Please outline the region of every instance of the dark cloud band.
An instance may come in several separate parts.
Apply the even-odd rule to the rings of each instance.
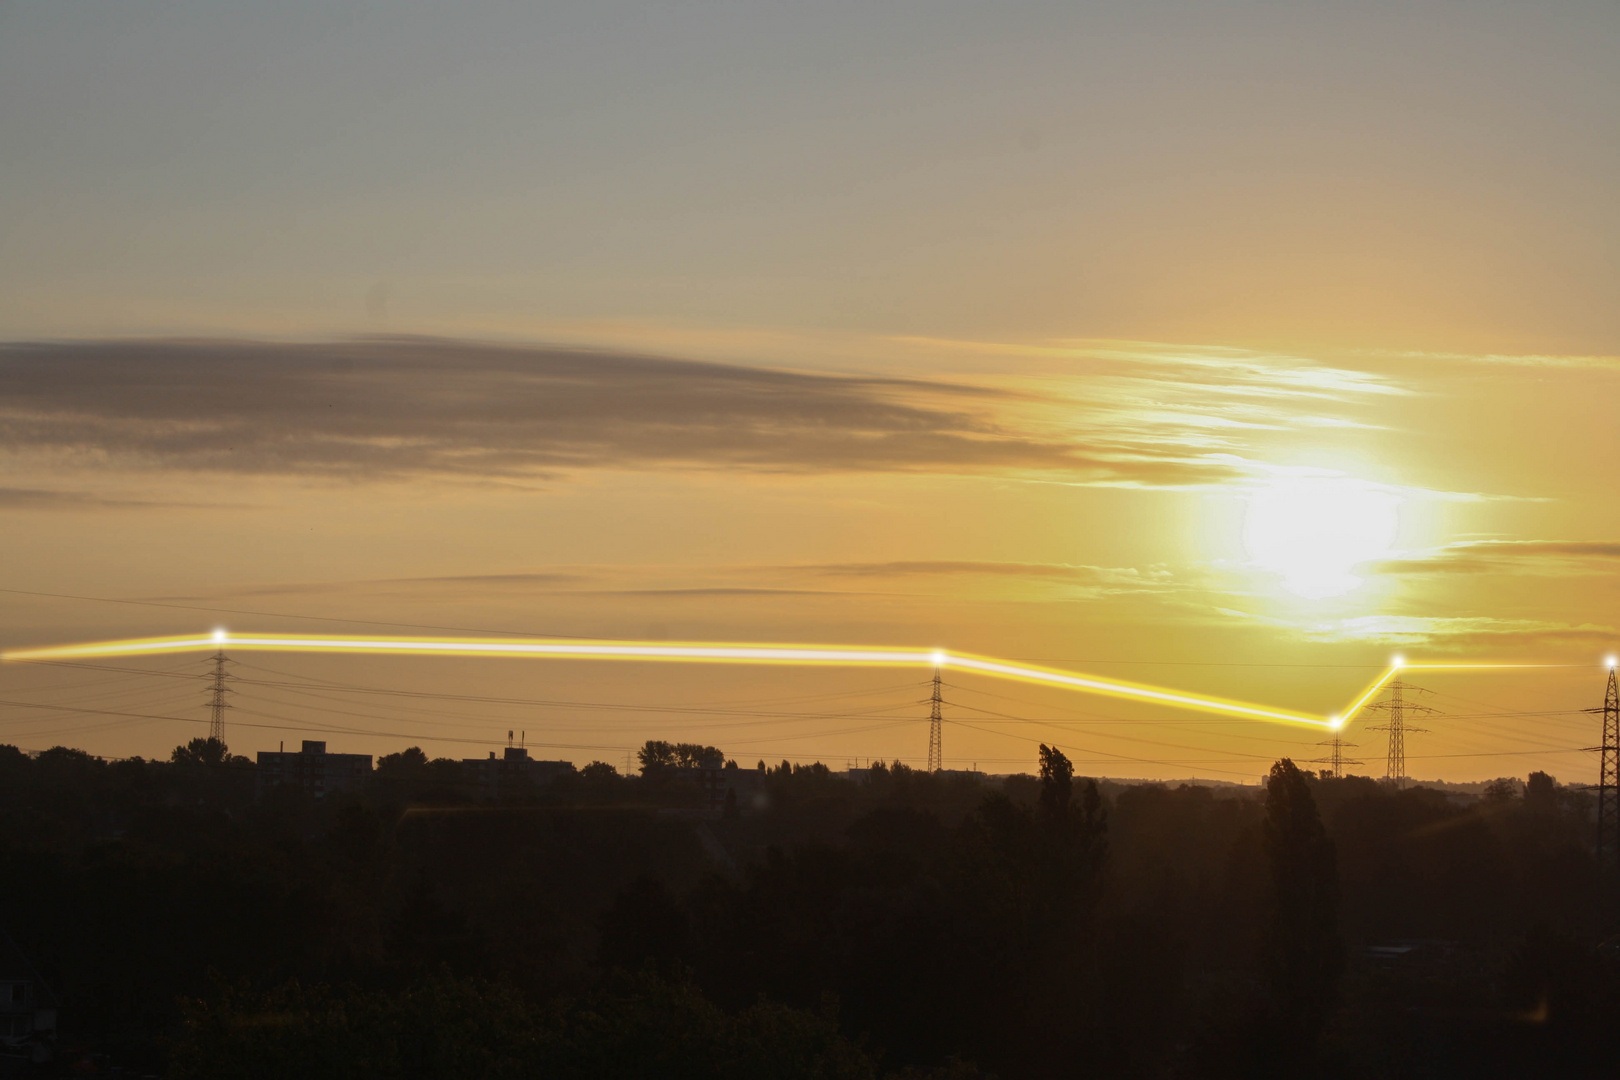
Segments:
[[[1188,456],[1185,448],[1040,436],[1004,420],[1014,395],[940,382],[825,375],[583,350],[504,347],[430,339],[378,339],[317,345],[242,341],[113,341],[0,344],[0,446],[11,452],[55,453],[76,460],[188,470],[387,479],[427,474],[490,478],[534,477],[578,468],[721,468],[773,472],[909,471],[1055,474],[1077,481],[1178,487],[1234,480],[1232,465]]]

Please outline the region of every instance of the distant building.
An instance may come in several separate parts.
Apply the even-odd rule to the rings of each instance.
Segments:
[[[499,758],[493,750],[487,758],[464,759],[463,763],[470,783],[482,799],[495,799],[541,788],[560,776],[573,773],[575,768],[571,762],[532,759],[525,748],[508,746]]]
[[[946,778],[956,778],[963,777],[975,780],[982,784],[988,783],[988,774],[977,770],[942,769],[932,774],[918,768],[917,773],[923,775],[935,775]],[[852,766],[836,775],[855,783],[869,783],[874,770],[868,767]]]
[[[57,1020],[57,1002],[55,996],[17,946],[4,931],[0,929],[0,1071],[10,1075],[7,1065],[20,1062],[43,1064],[50,1061],[54,1055]]]
[[[700,762],[697,776],[700,788],[704,791],[706,809],[719,810],[723,808],[728,787],[727,777],[722,756],[706,757]],[[731,771],[736,774],[739,770],[734,767]]]
[[[260,752],[257,756],[259,789],[261,793],[281,785],[288,785],[309,791],[317,797],[358,788],[372,772],[373,764],[371,755],[327,753],[325,741],[304,740],[300,752]]]
[[[734,798],[739,810],[756,810],[765,807],[765,784],[767,774],[762,762],[757,769],[741,769],[734,761],[726,763],[718,772],[718,785],[712,780],[706,780],[705,787],[708,798],[707,805],[711,808],[723,808],[729,793]]]

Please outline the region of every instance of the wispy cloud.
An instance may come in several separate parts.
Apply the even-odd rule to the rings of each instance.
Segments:
[[[304,345],[241,341],[118,341],[0,345],[0,452],[53,456],[57,462],[180,470],[386,479],[425,475],[522,479],[585,468],[719,468],[792,473],[876,471],[1055,475],[1081,482],[1190,487],[1241,479],[1242,466],[1213,453],[1211,440],[1148,439],[1094,421],[1053,427],[1013,418],[1032,402],[1017,390],[928,380],[838,376],[580,350],[502,347],[427,339],[386,339]]]
[[[58,510],[128,508],[163,506],[171,507],[178,504],[105,496],[99,494],[68,490],[0,487],[0,510]]]
[[[847,578],[964,577],[978,576],[1021,579],[1138,591],[1159,589],[1169,586],[1173,573],[1165,567],[1151,567],[1145,570],[1132,567],[1110,567],[1057,563],[956,560],[924,561],[857,562],[795,565],[781,568],[789,572]]]
[[[1482,364],[1514,367],[1579,369],[1620,371],[1620,356],[1605,355],[1549,354],[1479,354],[1436,352],[1402,352],[1395,355],[1405,358]]]
[[[244,602],[270,597],[368,598],[387,601],[453,595],[484,600],[544,596],[552,599],[629,597],[653,600],[743,600],[759,597],[949,597],[955,602],[1071,602],[1075,600],[1151,596],[1162,600],[1197,590],[1201,585],[1162,565],[1145,568],[1089,566],[1059,563],[941,560],[921,561],[773,564],[736,563],[701,566],[650,564],[572,564],[543,570],[481,574],[364,579],[238,586],[215,596],[160,596],[146,599],[171,603]]]
[[[1372,427],[1365,403],[1406,390],[1383,376],[1239,350],[1178,348],[1118,342],[1056,345],[1051,350],[1078,360],[1050,377],[956,379],[862,377],[678,360],[613,351],[500,346],[419,337],[307,344],[248,341],[104,341],[0,345],[0,454],[61,465],[384,480],[434,475],[470,482],[520,483],[583,469],[720,469],[766,473],[908,472],[1014,476],[1090,485],[1192,488],[1251,482],[1261,471],[1253,441],[1258,435]],[[936,348],[1018,349],[994,344],[930,342]]]
[[[1236,397],[1306,397],[1332,401],[1360,395],[1408,395],[1412,389],[1383,374],[1323,364],[1301,356],[1222,346],[1190,346],[1156,342],[1098,339],[1066,339],[1028,344],[911,336],[890,339],[918,348],[1045,361],[1057,372],[1082,371],[1090,375],[1129,374],[1161,380],[1165,386],[1209,387]]]
[[[1467,652],[1502,647],[1520,649],[1542,645],[1612,643],[1620,632],[1606,624],[1490,615],[1433,616],[1400,614],[1382,614],[1316,619],[1290,618],[1216,606],[1210,610],[1225,621],[1239,620],[1266,625],[1317,642],[1354,642],[1406,646],[1421,646],[1445,652]]]
[[[1279,440],[1320,439],[1325,432],[1378,431],[1385,423],[1384,407],[1392,397],[1412,395],[1414,390],[1387,375],[1322,364],[1303,357],[1222,347],[1191,347],[1142,342],[1080,341],[1025,345],[906,338],[909,345],[1015,359],[1026,366],[1037,358],[1045,369],[1042,374],[994,380],[999,387],[1022,390],[1043,406],[1030,412],[1049,431],[1084,430],[1088,439],[1105,441],[1125,452],[1173,452],[1211,464],[1221,463],[1256,480],[1266,471],[1264,447]]]
[[[1460,541],[1375,564],[1369,569],[1384,574],[1470,574],[1527,573],[1554,576],[1572,576],[1613,572],[1615,560],[1620,560],[1620,542],[1567,540],[1492,540]]]
[[[1474,616],[1444,617],[1374,615],[1335,620],[1306,627],[1306,633],[1311,639],[1327,641],[1360,641],[1404,645],[1427,645],[1447,649],[1510,644],[1612,642],[1618,634],[1614,627],[1590,623],[1579,624],[1533,619]]]

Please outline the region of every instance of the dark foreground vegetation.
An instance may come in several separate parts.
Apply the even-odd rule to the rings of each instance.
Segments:
[[[385,758],[364,789],[318,800],[293,788],[256,793],[253,765],[196,745],[168,762],[102,762],[62,748],[31,758],[0,746],[0,921],[61,999],[60,1070],[109,1067],[168,1077],[503,1077],[970,1078],[1278,1076],[1613,1076],[1620,1068],[1620,969],[1601,943],[1616,928],[1591,851],[1590,799],[1537,774],[1524,787],[1503,783],[1466,805],[1439,791],[1319,778],[1279,761],[1264,791],[1147,785],[1101,790],[1043,746],[1037,774],[995,781],[882,767],[853,782],[817,766],[769,769],[757,800],[704,815],[682,762],[657,760],[638,778],[598,765],[496,803],[474,801],[457,783],[457,771],[414,752]]]

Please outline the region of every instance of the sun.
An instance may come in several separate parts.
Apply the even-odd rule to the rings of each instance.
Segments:
[[[1399,499],[1385,488],[1348,478],[1279,479],[1249,498],[1244,527],[1244,545],[1256,565],[1279,576],[1285,589],[1297,595],[1314,599],[1343,595],[1363,583],[1352,571],[1360,564],[1389,555],[1397,531]]]

